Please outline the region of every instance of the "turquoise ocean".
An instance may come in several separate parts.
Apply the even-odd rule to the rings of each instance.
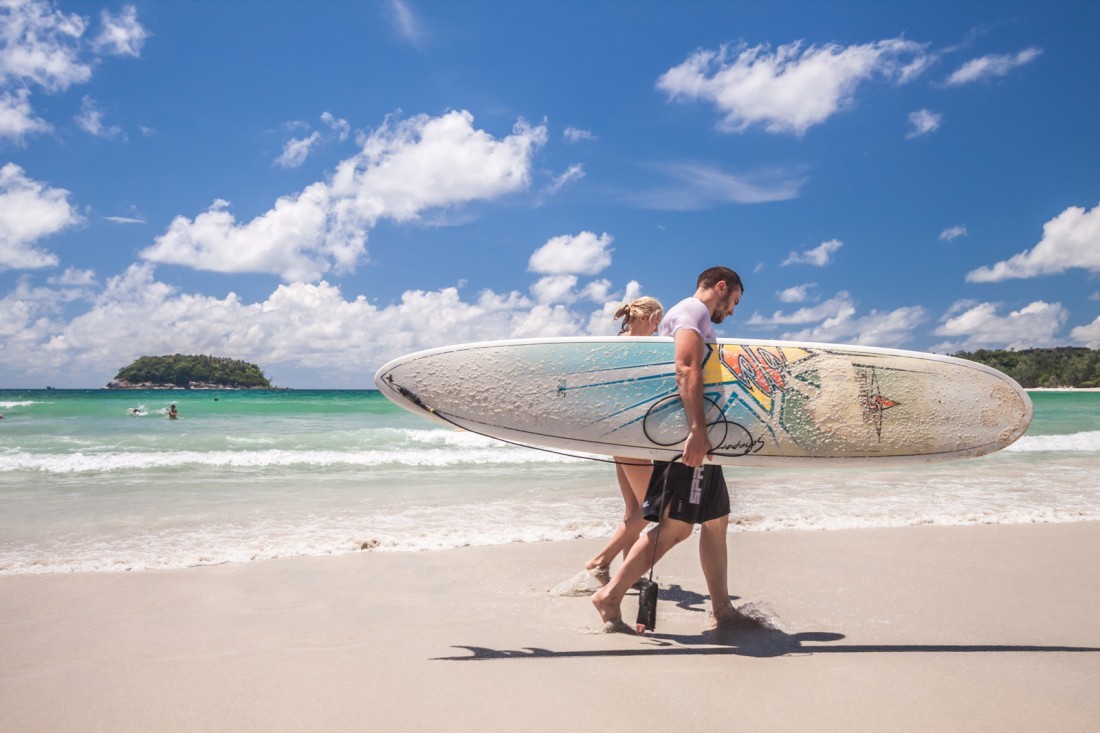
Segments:
[[[434,551],[456,547],[608,536],[621,518],[622,504],[611,465],[509,445],[441,426],[396,407],[375,391],[110,391],[98,390],[0,390],[0,574],[116,571],[175,568],[282,557],[373,551]],[[1100,521],[1100,392],[1031,392],[1036,414],[1029,432],[1014,445],[994,455],[951,463],[889,468],[781,469],[727,467],[733,505],[733,531],[814,530],[891,526]],[[180,420],[166,419],[170,403],[177,404]]]

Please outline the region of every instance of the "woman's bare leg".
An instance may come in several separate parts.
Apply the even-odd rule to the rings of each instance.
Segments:
[[[651,463],[629,458],[616,458],[616,473],[625,508],[623,521],[606,545],[584,566],[589,570],[609,567],[614,557],[621,552],[625,561],[628,552],[647,523],[641,516],[641,505],[644,499],[653,467]]]

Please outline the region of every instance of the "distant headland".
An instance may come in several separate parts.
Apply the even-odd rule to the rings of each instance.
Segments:
[[[186,355],[177,354],[162,356],[142,356],[124,368],[106,385],[106,389],[274,389],[259,366],[245,361],[205,355]]]
[[[1038,348],[1015,351],[997,350],[979,350],[972,352],[957,352],[953,356],[985,364],[1001,371],[1014,379],[1024,388],[1100,388],[1100,350],[1081,347],[1056,347],[1052,348]]]

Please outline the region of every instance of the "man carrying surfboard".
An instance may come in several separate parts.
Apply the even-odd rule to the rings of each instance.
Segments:
[[[728,491],[719,465],[703,464],[711,449],[704,411],[704,364],[711,354],[710,344],[715,341],[711,323],[721,323],[732,314],[744,291],[741,279],[735,271],[724,267],[713,267],[699,275],[695,294],[672,307],[661,322],[657,335],[674,338],[674,361],[678,393],[686,415],[689,431],[679,463],[656,462],[642,509],[645,518],[658,523],[658,527],[641,536],[608,584],[594,594],[592,601],[609,631],[632,631],[622,620],[621,604],[626,592],[671,548],[691,535],[695,524],[701,524],[700,562],[710,595],[715,623],[720,626],[738,623],[742,618],[729,600],[726,539],[730,507]],[[646,626],[639,624],[636,632],[644,633]]]

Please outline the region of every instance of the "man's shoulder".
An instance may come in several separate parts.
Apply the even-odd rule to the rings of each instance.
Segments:
[[[660,324],[659,334],[667,336],[675,336],[676,332],[685,329],[698,333],[701,337],[706,338],[703,324],[709,322],[709,311],[704,303],[693,297],[689,297],[681,301],[670,309]]]
[[[707,312],[707,308],[705,304],[693,296],[690,296],[676,303],[668,312],[670,315],[678,313],[688,313],[692,315],[696,315],[700,312]]]

